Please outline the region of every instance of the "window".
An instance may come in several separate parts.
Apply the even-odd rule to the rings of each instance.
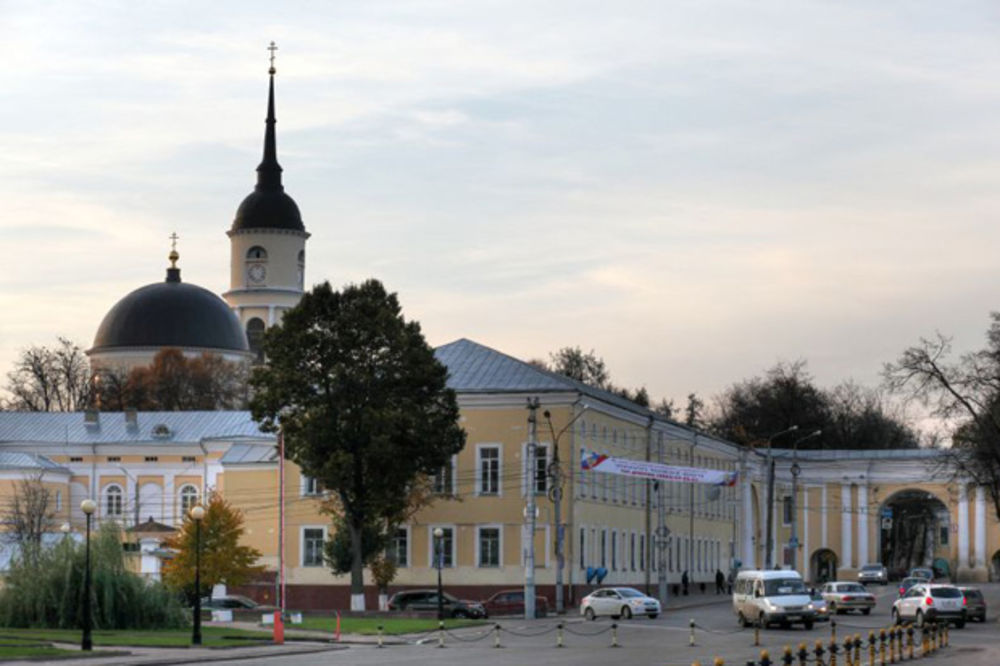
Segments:
[[[267,251],[263,247],[259,246],[252,246],[248,251],[246,257],[248,260],[261,261],[267,261]]]
[[[635,533],[630,533],[630,569],[634,572],[636,569],[636,560],[635,555],[636,537]]]
[[[325,538],[325,528],[303,528],[302,533],[302,566],[323,566],[323,545]]]
[[[607,530],[601,530],[600,549],[600,567],[606,567],[607,563],[606,555],[607,535]]]
[[[158,457],[156,456],[145,456],[144,458],[144,462],[158,462]]]
[[[583,468],[581,464],[579,467],[579,473],[578,496],[582,498],[586,496],[587,492],[587,472]],[[582,461],[586,456],[586,451],[585,447],[581,447],[580,452],[580,460]]]
[[[406,527],[400,527],[396,529],[391,546],[391,555],[398,567],[403,568],[409,566],[409,529]]]
[[[544,445],[536,445],[535,450],[535,472],[533,476],[534,491],[538,494],[546,494],[548,487],[548,447]]]
[[[254,363],[264,363],[264,356],[263,343],[265,334],[266,326],[263,320],[255,316],[246,322],[246,334],[249,347],[251,352],[255,355]]]
[[[119,456],[108,456],[107,458],[107,462],[112,463],[116,463],[121,461],[121,457]]]
[[[478,467],[478,482],[479,486],[477,490],[480,495],[499,495],[500,489],[500,448],[496,446],[483,446],[478,449],[479,462]]]
[[[433,567],[449,568],[454,566],[454,528],[441,526],[443,533],[442,537],[438,539],[434,537],[435,526],[429,526],[429,533],[430,551],[431,555],[429,559]]]
[[[792,499],[789,495],[782,498],[782,519],[784,525],[790,525],[792,522],[793,515],[792,504]]]
[[[83,462],[83,458],[81,457],[72,456],[69,458],[69,462]]]
[[[640,534],[639,539],[639,571],[645,571],[646,567],[645,561],[646,555],[646,550],[645,535]]]
[[[450,496],[454,495],[454,460],[452,459],[449,463],[442,467],[435,473],[434,480],[434,492],[439,495],[445,495]]]
[[[500,557],[501,551],[501,532],[499,527],[478,527],[478,567],[499,567],[501,563]]]
[[[55,495],[55,510],[59,512],[62,508],[62,490],[56,490]]]
[[[198,503],[198,491],[193,485],[186,485],[181,488],[179,495],[180,497],[180,507],[182,516],[186,516],[190,510],[192,508]]]
[[[105,508],[104,515],[107,517],[121,517],[123,514],[123,491],[121,487],[117,485],[110,485],[105,490]]]
[[[613,571],[617,569],[617,531],[612,530],[611,535],[611,570]]]
[[[322,491],[319,481],[315,478],[304,475],[300,475],[300,492],[301,496],[313,496],[320,495]]]
[[[949,541],[949,530],[948,526],[941,526],[940,529],[940,545],[945,546],[943,545],[948,545]]]
[[[579,565],[580,569],[585,569],[585,542],[586,528],[579,528]]]
[[[182,456],[182,459],[181,459],[183,463],[195,463],[196,461],[196,457],[194,456]]]

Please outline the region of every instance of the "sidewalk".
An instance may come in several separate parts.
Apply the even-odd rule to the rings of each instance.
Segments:
[[[347,646],[339,646],[330,644],[301,642],[296,641],[282,645],[259,645],[229,648],[147,648],[137,647],[121,648],[109,647],[95,649],[119,652],[126,651],[130,654],[119,656],[109,656],[96,654],[92,657],[82,657],[68,661],[67,659],[49,660],[30,659],[5,661],[4,665],[11,664],[73,664],[109,666],[165,666],[200,663],[239,661],[252,658],[256,659],[346,650]],[[79,645],[58,644],[54,646],[66,649],[79,649]]]

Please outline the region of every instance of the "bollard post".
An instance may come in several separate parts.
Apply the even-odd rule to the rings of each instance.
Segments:
[[[612,623],[611,628],[612,639],[612,643],[611,647],[616,648],[620,647],[618,641],[618,635],[617,630],[618,626],[617,623]]]
[[[837,624],[835,620],[831,619],[830,623],[831,633],[831,640],[836,642],[837,636]]]
[[[932,624],[928,627],[929,639],[929,650],[932,654],[936,649],[936,625]]]
[[[914,657],[914,630],[912,624],[908,624],[906,627],[907,642],[908,654],[908,658],[913,661]]]
[[[798,651],[797,655],[799,660],[799,666],[806,666],[809,657],[807,646],[805,642],[800,642]]]
[[[939,624],[937,628],[937,635],[938,641],[937,648],[939,649],[944,646],[944,634],[947,630],[947,623]]]
[[[754,646],[759,648],[760,644],[760,627],[759,623],[755,623],[754,628]]]
[[[921,634],[921,658],[929,653],[928,633],[926,624],[920,628]]]
[[[772,666],[772,662],[770,659],[768,650],[765,649],[760,651],[760,660],[759,662],[760,666]]]
[[[794,666],[793,663],[794,659],[791,646],[785,645],[783,650],[783,654],[782,659],[783,666]]]
[[[439,629],[438,633],[439,635],[438,644],[438,648],[445,648],[444,639],[444,622],[439,620]]]
[[[557,648],[564,648],[564,637],[563,633],[564,629],[564,626],[562,622],[557,624]]]
[[[896,651],[895,634],[895,628],[891,626],[888,632],[889,650],[889,664],[895,664]]]
[[[946,624],[945,626],[944,643],[945,647],[949,646],[950,640],[950,626]]]
[[[823,664],[823,656],[825,652],[822,641],[820,640],[815,640],[814,653],[817,664]]]
[[[383,639],[383,627],[381,624],[377,626],[378,645],[376,646],[379,648],[384,648]]]
[[[897,649],[897,653],[898,657],[897,661],[902,662],[904,659],[904,647],[903,640],[904,630],[902,626],[897,626],[896,629]]]
[[[880,666],[886,666],[886,632],[884,628],[880,629],[878,638],[879,642]]]
[[[725,666],[725,664],[724,659],[723,659],[719,657],[715,657],[713,661],[713,666]]]
[[[861,648],[863,644],[863,642],[860,634],[855,634],[853,639],[854,655],[854,660],[855,666],[862,666]]]
[[[838,645],[835,640],[831,640],[829,646],[828,651],[830,656],[828,666],[837,666],[837,661]]]
[[[501,626],[497,623],[495,623],[494,628],[494,648],[501,648],[500,635],[501,630]]]
[[[855,666],[853,661],[852,648],[853,643],[851,637],[847,636],[844,640],[843,645],[843,649],[845,662],[846,666]]]
[[[868,640],[869,650],[869,666],[875,666],[876,662],[876,639],[874,631],[870,631]]]
[[[690,618],[689,623],[689,646],[695,646],[695,620]]]

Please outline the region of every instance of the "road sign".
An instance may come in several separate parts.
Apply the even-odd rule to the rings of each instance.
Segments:
[[[881,511],[881,517],[891,519],[893,516],[893,511],[891,507],[884,507]]]
[[[893,522],[892,518],[883,518],[881,522],[881,529],[886,530],[891,530]]]

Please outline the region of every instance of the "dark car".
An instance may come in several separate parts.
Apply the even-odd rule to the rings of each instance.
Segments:
[[[508,615],[524,615],[524,591],[519,589],[511,589],[498,592],[482,603],[489,616]],[[548,613],[548,600],[543,596],[536,596],[535,611],[535,617],[546,617]]]
[[[203,597],[201,603],[202,609],[211,610],[224,610],[265,612],[273,612],[277,610],[277,607],[269,605],[262,605],[247,597],[240,595],[227,595],[213,598]]]
[[[438,601],[438,593],[434,590],[409,590],[394,594],[388,604],[389,611],[410,611],[437,612],[439,606]],[[487,613],[482,603],[469,600],[460,600],[447,593],[443,593],[441,607],[446,617],[461,618],[487,618]]]
[[[982,593],[978,588],[966,587],[960,587],[965,600],[967,617],[971,620],[975,620],[982,622],[986,622],[987,606]]]
[[[914,585],[926,582],[926,580],[922,578],[912,577],[905,577],[898,583],[898,596],[901,597]]]

